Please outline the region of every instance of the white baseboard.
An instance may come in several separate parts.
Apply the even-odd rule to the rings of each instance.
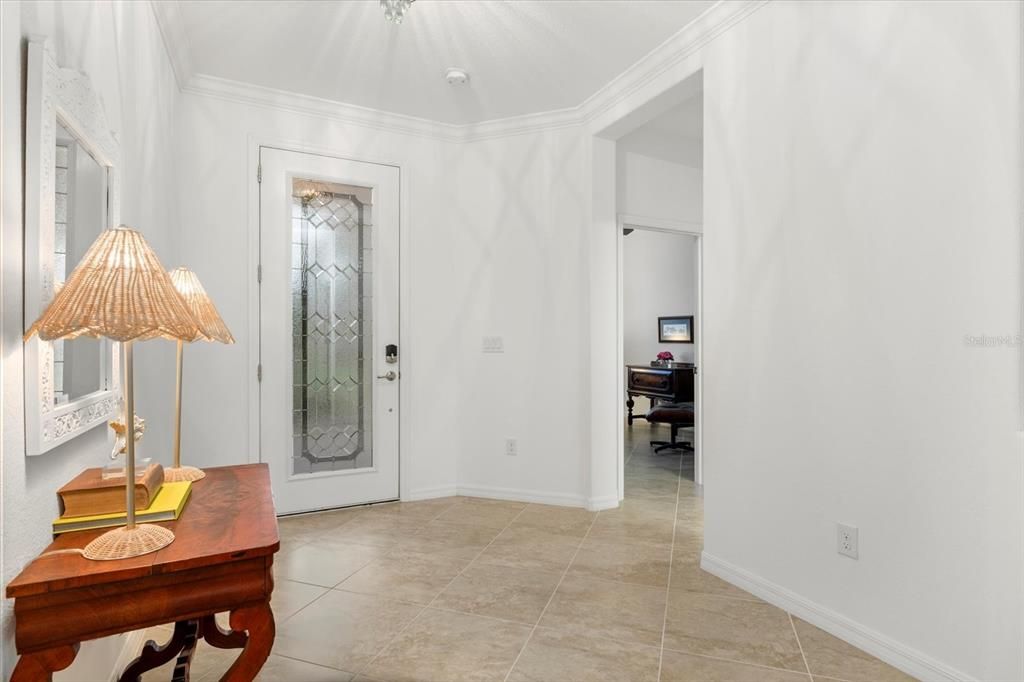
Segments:
[[[619,504],[618,496],[612,496],[597,498],[586,498],[580,495],[475,485],[459,485],[457,486],[442,486],[412,490],[403,500],[408,501],[415,501],[447,497],[458,495],[483,498],[560,506],[584,508],[590,511],[597,511],[616,508]]]
[[[586,508],[590,511],[598,511],[617,508],[621,502],[617,495],[612,496],[598,497],[588,499],[587,501]]]
[[[925,654],[877,632],[838,613],[704,551],[701,558],[701,568],[714,575],[816,626],[916,678],[929,682],[935,681],[967,682],[974,678]]]
[[[477,497],[492,499],[572,507],[587,507],[587,500],[583,496],[560,493],[552,493],[540,491],[473,485],[465,485],[459,484],[457,488],[457,495]]]
[[[128,665],[141,653],[142,647],[146,640],[146,636],[147,630],[143,629],[128,633],[123,644],[120,652],[115,662],[109,678],[110,682],[117,682],[121,674]]]
[[[410,491],[403,501],[416,501],[448,497],[458,494],[457,490],[455,486],[438,486],[436,487],[422,488]]]

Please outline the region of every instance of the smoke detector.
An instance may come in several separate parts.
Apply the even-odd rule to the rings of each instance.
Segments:
[[[460,85],[464,84],[468,81],[469,77],[468,73],[464,69],[452,67],[452,68],[447,69],[445,77],[447,81],[450,85]]]

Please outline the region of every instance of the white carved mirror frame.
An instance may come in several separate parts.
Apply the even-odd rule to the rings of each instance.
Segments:
[[[24,317],[26,328],[40,316],[54,296],[56,211],[56,155],[57,125],[62,125],[107,173],[106,225],[97,226],[101,229],[119,224],[119,181],[120,147],[107,124],[102,104],[87,75],[72,69],[60,68],[46,38],[29,39],[26,92]],[[118,362],[115,344],[103,339],[97,390],[67,402],[55,403],[54,344],[33,336],[24,345],[26,439],[26,454],[40,455],[104,423],[116,414],[119,402]]]

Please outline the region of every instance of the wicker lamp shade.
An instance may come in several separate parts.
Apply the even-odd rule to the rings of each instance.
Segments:
[[[135,469],[133,345],[135,341],[160,337],[191,340],[198,336],[199,330],[184,300],[174,287],[168,275],[140,232],[124,226],[103,231],[93,244],[39,319],[25,332],[26,341],[36,332],[43,341],[84,336],[103,337],[122,342],[125,356],[125,413],[126,439],[125,480],[127,517],[125,527],[113,529],[94,539],[82,551],[87,559],[110,560],[133,557],[158,550],[174,541],[173,531],[160,526],[135,523]]]
[[[43,341],[84,336],[109,338],[120,342],[161,337],[166,338],[192,340],[200,333],[185,302],[174,287],[169,276],[140,232],[124,226],[103,231],[84,256],[43,314],[26,332],[25,339],[37,332]]]
[[[234,344],[234,339],[195,273],[185,267],[178,267],[169,273],[171,281],[186,303],[198,327],[198,334],[194,340],[218,341],[225,344]],[[179,339],[177,350],[177,367],[175,429],[173,451],[173,466],[165,468],[165,481],[195,481],[205,477],[205,473],[198,467],[181,465],[181,418],[183,367],[183,342]]]
[[[184,267],[179,267],[168,273],[174,286],[186,303],[194,320],[198,327],[199,335],[195,340],[216,341],[227,344],[234,344],[234,339],[195,273]]]

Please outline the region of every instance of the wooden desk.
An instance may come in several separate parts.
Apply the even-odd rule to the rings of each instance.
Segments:
[[[251,681],[266,661],[274,640],[275,626],[269,602],[273,588],[272,559],[280,545],[267,464],[258,464],[207,469],[207,478],[194,482],[191,497],[178,521],[163,524],[175,531],[175,541],[157,552],[129,559],[91,562],[77,553],[47,553],[84,546],[103,531],[83,531],[61,535],[6,587],[7,598],[14,598],[15,640],[19,658],[11,682],[50,680],[52,672],[68,667],[78,652],[79,642],[171,622],[177,623],[171,643],[161,648],[148,641],[141,656],[122,675],[121,680],[137,680],[140,674],[178,657],[174,680],[187,680],[191,655],[198,637],[219,648],[242,648],[241,654],[223,677],[226,682]],[[229,610],[231,631],[220,630],[213,614]]]
[[[691,363],[682,366],[664,367],[652,367],[648,365],[626,365],[627,422],[630,426],[635,419],[644,419],[645,415],[633,415],[634,396],[649,397],[652,409],[659,399],[674,403],[694,402],[694,376],[697,370]]]

